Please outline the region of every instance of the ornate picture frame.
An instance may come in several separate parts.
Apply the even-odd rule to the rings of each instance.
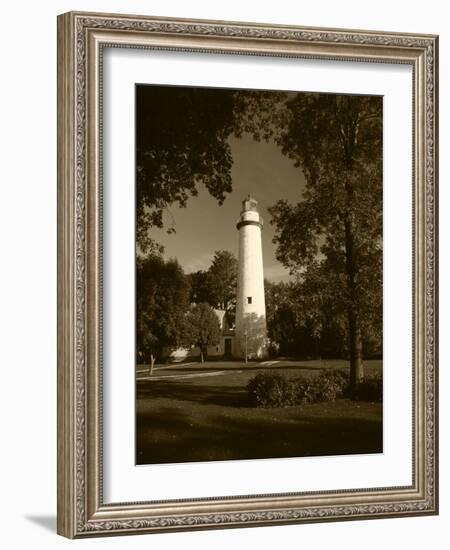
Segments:
[[[58,16],[58,533],[69,538],[214,528],[221,528],[438,514],[438,507],[437,244],[437,193],[438,37],[430,35],[297,27],[71,12]],[[413,89],[412,122],[413,131],[412,174],[413,295],[412,392],[412,484],[404,486],[297,492],[185,499],[155,500],[150,493],[146,502],[105,502],[103,468],[103,339],[102,188],[103,184],[102,121],[103,52],[106,47],[225,54],[403,64],[412,67]]]

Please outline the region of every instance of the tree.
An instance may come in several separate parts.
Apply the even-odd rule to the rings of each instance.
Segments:
[[[355,96],[309,93],[261,92],[140,86],[137,92],[137,231],[138,247],[141,251],[158,249],[158,245],[149,237],[148,229],[153,226],[163,227],[163,212],[173,202],[185,207],[189,197],[197,195],[197,186],[203,184],[220,205],[232,188],[231,174],[232,160],[228,137],[251,133],[255,139],[274,140],[302,171],[306,179],[306,187],[301,200],[296,206],[280,201],[272,207],[271,212],[276,231],[277,258],[307,285],[321,289],[319,304],[326,304],[332,288],[332,310],[339,320],[344,316],[350,361],[351,383],[354,390],[363,376],[363,342],[380,340],[382,309],[382,98],[374,96]],[[322,332],[334,323],[331,312],[323,318],[323,308],[310,318],[313,327],[324,321]]]
[[[339,287],[339,279],[340,275],[328,269],[327,263],[323,258],[310,264],[308,268],[296,282],[296,289],[298,304],[298,310],[300,310],[304,325],[307,329],[307,333],[310,338],[311,345],[308,351],[317,357],[329,357],[336,358],[348,355],[347,328],[345,310],[339,295],[335,292]]]
[[[236,304],[236,292],[238,265],[237,259],[231,252],[224,250],[219,250],[214,253],[212,264],[208,271],[209,284],[212,302],[213,306],[220,309],[227,310],[234,309]]]
[[[287,115],[284,120],[285,126],[277,128],[276,139],[283,151],[302,169],[306,179],[306,187],[301,201],[295,206],[281,200],[270,209],[276,229],[277,259],[310,284],[322,281],[322,287],[333,293],[334,310],[346,313],[351,382],[353,391],[363,376],[362,347],[365,332],[376,330],[381,335],[382,292],[382,99],[374,96],[345,96],[318,94],[297,94],[286,102]]]
[[[232,314],[235,312],[238,262],[234,255],[231,252],[224,250],[215,251],[212,263],[208,271],[198,271],[188,275],[191,285],[191,302],[196,303],[207,302],[214,308],[226,310]]]
[[[293,292],[289,283],[280,282],[276,283],[265,280],[264,283],[266,310],[267,333],[270,343],[270,347],[276,355],[297,355],[298,350],[296,345],[298,338],[298,324],[297,320],[298,308],[298,293]]]
[[[213,301],[211,293],[211,289],[209,277],[207,271],[200,270],[189,274],[187,276],[189,280],[191,289],[190,294],[190,299],[191,303],[199,303],[206,302],[213,306]]]
[[[266,310],[268,336],[272,345],[272,349],[276,350],[277,355],[293,356],[305,359],[322,356],[321,326],[319,320],[319,313],[314,309],[309,310],[305,307],[304,290],[301,281],[294,281],[273,283],[265,282]]]
[[[189,307],[189,295],[190,287],[181,267],[176,260],[170,260],[165,263],[161,256],[153,255],[143,259],[138,259],[136,275],[136,299],[137,355],[140,361],[150,364],[150,373],[151,375],[156,358],[160,356],[164,348],[178,345],[182,341],[185,313]]]
[[[141,253],[162,252],[161,248],[151,237],[148,230],[152,227],[163,228],[163,213],[173,202],[184,208],[189,198],[198,194],[198,185],[204,185],[211,195],[221,204],[232,189],[231,171],[232,159],[228,138],[233,132],[239,108],[234,98],[235,91],[200,88],[170,87],[141,85],[136,88],[136,195],[137,241]],[[175,231],[173,224],[167,231]]]
[[[204,359],[207,355],[207,347],[220,343],[221,337],[221,330],[219,320],[212,307],[206,303],[201,303],[193,306],[187,314],[185,318],[184,341],[186,345],[191,345],[198,346],[200,350],[201,362],[203,363]]]
[[[142,254],[162,253],[163,249],[151,236],[151,227],[164,228],[164,216],[171,204],[175,203],[182,207],[186,206],[189,198],[197,196],[199,186],[204,186],[221,205],[232,190],[231,170],[233,162],[229,139],[232,135],[239,137],[251,128],[257,138],[266,137],[267,131],[256,131],[254,121],[254,100],[255,92],[242,90],[139,85],[136,89],[136,231],[138,251]],[[284,97],[283,93],[258,91],[256,96],[267,108],[258,110],[260,124],[259,129],[265,128],[267,120],[276,116],[273,106],[274,97]],[[168,232],[174,232],[176,228],[173,223],[167,228]]]

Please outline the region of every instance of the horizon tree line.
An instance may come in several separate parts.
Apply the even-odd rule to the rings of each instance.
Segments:
[[[162,358],[164,350],[180,347],[198,346],[202,363],[207,356],[207,347],[219,344],[221,337],[220,324],[214,310],[219,309],[225,310],[229,325],[234,326],[236,292],[237,260],[230,251],[215,251],[209,270],[186,274],[176,259],[164,260],[162,255],[151,255],[138,260],[137,273],[136,315],[137,319],[137,359],[144,364],[149,364],[152,372],[155,361]],[[308,281],[294,280],[287,282],[271,282],[265,279],[266,318],[269,344],[269,353],[273,356],[281,356],[305,359],[330,358],[349,358],[345,335],[345,320],[340,316],[329,315],[327,303],[322,301],[317,289],[311,289]],[[381,341],[375,334],[369,334],[364,342],[367,356],[378,357],[382,356]],[[215,285],[216,278],[222,282],[220,293]],[[223,307],[223,296],[227,296],[228,309]],[[227,287],[224,282],[231,272],[230,276]]]

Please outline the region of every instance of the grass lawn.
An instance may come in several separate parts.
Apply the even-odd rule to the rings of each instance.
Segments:
[[[348,368],[347,361],[280,361],[273,364],[226,362],[191,363],[169,366],[157,365],[151,378],[144,367],[137,368],[137,464],[186,462],[199,461],[376,453],[382,452],[382,403],[354,402],[347,399],[340,399],[334,402],[283,408],[265,409],[251,406],[245,389],[247,382],[261,370],[271,369],[289,375],[315,376],[323,368]],[[366,373],[381,372],[382,361],[365,361]]]

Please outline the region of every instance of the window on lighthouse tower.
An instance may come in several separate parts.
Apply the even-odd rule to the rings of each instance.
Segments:
[[[247,297],[247,302],[248,304],[252,304],[252,297],[250,296],[251,297]]]

